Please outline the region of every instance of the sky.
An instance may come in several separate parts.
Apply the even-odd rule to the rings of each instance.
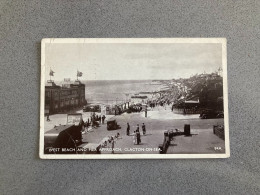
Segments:
[[[222,51],[220,43],[77,43],[47,43],[45,49],[45,70],[46,80],[49,79],[49,74],[50,68],[55,72],[52,80],[62,81],[65,78],[76,79],[77,70],[81,71],[83,74],[80,79],[85,80],[162,80],[182,78],[186,78],[197,73],[199,74],[204,72],[209,73],[215,72],[220,67],[222,67]]]

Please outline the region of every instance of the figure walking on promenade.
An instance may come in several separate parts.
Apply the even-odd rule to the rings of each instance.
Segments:
[[[128,137],[130,133],[130,126],[128,122],[127,124],[127,130],[126,133]]]
[[[50,121],[49,114],[47,114],[47,121],[49,122]]]
[[[138,146],[141,142],[141,136],[139,131],[137,132],[136,133],[137,144]]]
[[[111,137],[111,143],[112,147],[111,145],[112,150],[112,154],[114,154],[114,150],[115,140],[114,141],[113,137]]]
[[[104,124],[105,118],[106,118],[104,114],[102,117],[102,124]]]
[[[133,142],[135,146],[137,143],[137,136],[136,131],[134,131],[133,136]]]
[[[146,127],[144,123],[143,122],[142,127],[143,135],[147,134],[146,133]]]
[[[137,124],[137,127],[136,132],[139,132],[139,124]]]

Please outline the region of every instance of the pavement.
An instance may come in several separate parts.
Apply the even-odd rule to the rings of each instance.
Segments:
[[[94,143],[100,143],[105,138],[109,136],[114,136],[118,133],[120,134],[119,138],[115,140],[114,153],[119,154],[159,154],[158,145],[163,143],[164,138],[163,134],[165,130],[174,129],[179,129],[180,131],[184,131],[184,124],[190,124],[192,136],[175,136],[166,153],[173,154],[195,154],[199,153],[204,154],[225,153],[225,144],[223,140],[213,134],[213,125],[220,125],[224,124],[224,119],[200,119],[198,114],[188,115],[177,114],[172,112],[170,107],[157,107],[152,110],[149,110],[146,118],[144,112],[136,113],[125,113],[121,115],[113,116],[115,115],[107,115],[106,120],[111,118],[116,119],[117,123],[121,126],[121,129],[110,131],[106,130],[106,123],[97,128],[91,130],[83,135],[83,142]],[[45,132],[51,129],[56,125],[62,124],[66,124],[66,114],[50,115],[51,122],[47,122],[45,117]],[[141,139],[141,145],[134,145],[133,140],[133,133],[138,123],[140,127]],[[109,144],[104,148],[102,149],[101,153],[112,153],[111,148],[111,144]],[[126,127],[127,121],[130,125],[130,136],[126,136]],[[141,126],[143,122],[146,126],[146,135],[142,135]],[[81,111],[77,111],[83,114],[83,120],[86,121],[90,114]],[[214,149],[218,146],[218,150]]]

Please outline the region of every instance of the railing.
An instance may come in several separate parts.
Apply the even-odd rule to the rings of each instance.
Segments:
[[[201,113],[201,109],[189,109],[179,108],[175,108],[174,107],[173,112],[175,112],[179,114],[200,114]]]

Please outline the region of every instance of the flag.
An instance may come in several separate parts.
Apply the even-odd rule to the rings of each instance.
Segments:
[[[49,74],[50,76],[54,76],[55,71],[54,73],[54,71],[50,69],[50,73]]]
[[[80,77],[84,74],[82,72],[78,71],[77,72],[77,77]]]

